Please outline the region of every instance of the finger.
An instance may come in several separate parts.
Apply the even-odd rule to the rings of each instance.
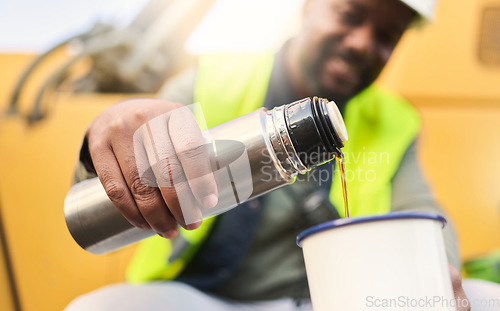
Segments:
[[[200,208],[190,190],[181,165],[176,154],[170,138],[168,134],[167,125],[170,115],[168,112],[149,121],[142,127],[143,131],[143,141],[146,152],[162,196],[172,214],[180,225],[187,229],[192,229],[196,228],[201,224],[202,216]]]
[[[143,147],[141,147],[141,135],[139,134],[132,137],[127,137],[128,131],[117,131],[113,142],[112,147],[125,180],[139,212],[153,230],[160,235],[164,237],[171,238],[177,234],[177,225],[174,219],[168,210],[157,188],[149,181],[144,183],[139,174],[138,163],[143,169],[147,160],[147,156]]]
[[[203,137],[200,129],[191,111],[186,106],[172,111],[168,125],[169,133],[178,158],[183,168],[186,177],[194,197],[206,208],[212,208],[218,203],[218,194],[216,181],[211,167],[209,155],[206,142]]]
[[[469,301],[467,296],[463,288],[462,283],[462,278],[458,270],[452,265],[448,263],[449,267],[450,276],[455,299],[457,304],[457,311],[467,311],[471,309],[470,301]]]
[[[121,171],[116,158],[111,148],[110,144],[106,141],[101,140],[97,141],[91,141],[89,138],[89,150],[97,174],[109,198],[113,204],[130,223],[135,226],[144,229],[149,229],[151,228],[138,209]]]

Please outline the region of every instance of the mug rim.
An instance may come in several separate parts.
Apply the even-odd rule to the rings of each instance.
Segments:
[[[302,248],[302,241],[309,236],[326,230],[336,228],[357,224],[378,221],[384,220],[407,219],[428,219],[442,222],[442,229],[446,226],[447,222],[446,218],[440,215],[434,213],[413,211],[411,212],[391,212],[386,214],[360,217],[346,218],[341,218],[325,222],[312,227],[307,229],[303,231],[297,236],[296,241],[297,245]]]

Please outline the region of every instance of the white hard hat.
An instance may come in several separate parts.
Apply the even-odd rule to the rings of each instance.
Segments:
[[[400,0],[404,3],[411,8],[417,12],[423,20],[432,20],[434,15],[434,10],[437,0]]]

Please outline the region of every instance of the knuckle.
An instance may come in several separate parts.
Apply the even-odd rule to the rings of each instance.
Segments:
[[[163,182],[172,181],[170,167],[171,166],[168,160],[164,159],[165,160],[161,160],[154,166],[156,166],[155,173],[157,176],[157,178]]]
[[[132,116],[132,118],[136,124],[142,124],[146,123],[149,119],[149,114],[146,108],[144,108],[139,106],[133,111]]]
[[[108,126],[110,132],[113,133],[119,133],[123,131],[126,126],[126,123],[122,118],[118,117],[116,118],[115,118],[111,121],[110,122]]]
[[[98,153],[102,150],[108,149],[108,144],[107,140],[103,137],[98,137],[91,136],[88,140],[88,148],[90,153]]]
[[[156,171],[155,173],[159,184],[163,187],[173,187],[175,182],[177,183],[183,180],[184,174],[182,166],[176,161],[169,161],[165,159],[156,164]]]
[[[125,198],[127,191],[128,191],[126,187],[120,183],[115,181],[110,181],[106,183],[105,189],[107,194],[111,201],[115,202],[119,202]]]
[[[151,187],[145,184],[141,179],[137,177],[132,180],[130,186],[131,190],[133,194],[136,199],[145,201],[152,200],[154,197],[156,190],[154,187]]]
[[[163,196],[169,199],[177,199],[177,195],[178,196],[176,188],[173,186],[165,186],[167,187],[162,187],[161,189]]]
[[[194,143],[190,143],[186,144],[187,148],[183,151],[181,155],[184,159],[191,160],[200,160],[204,159],[206,151],[204,145],[200,145],[193,142]]]
[[[195,152],[199,150],[203,150],[204,145],[193,136],[185,136],[181,138],[180,142],[180,146],[182,146],[182,149],[180,150],[180,154],[183,154],[191,152]]]

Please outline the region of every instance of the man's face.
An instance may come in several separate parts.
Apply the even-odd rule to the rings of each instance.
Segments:
[[[403,33],[415,16],[415,12],[398,0],[309,0],[305,6],[304,13],[303,29],[298,37],[298,52],[300,71],[306,85],[307,91],[313,94],[340,101],[347,100],[373,82],[386,64],[395,46]]]

